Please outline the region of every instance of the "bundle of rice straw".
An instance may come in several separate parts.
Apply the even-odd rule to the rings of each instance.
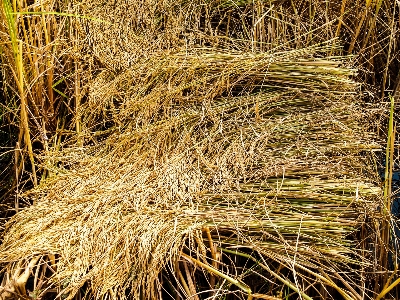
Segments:
[[[359,298],[358,291],[346,282],[360,279],[359,269],[367,265],[352,236],[363,223],[368,212],[375,209],[380,190],[374,183],[375,172],[369,165],[372,150],[377,149],[373,134],[367,131],[369,113],[360,106],[359,85],[349,79],[354,70],[340,66],[345,58],[324,56],[332,47],[323,46],[270,54],[219,52],[204,48],[182,53],[168,53],[162,57],[153,57],[118,75],[104,71],[92,85],[84,123],[89,125],[97,119],[112,120],[115,125],[100,137],[92,135],[90,144],[82,148],[67,148],[47,154],[52,161],[52,175],[26,196],[37,203],[17,214],[8,224],[0,252],[0,262],[7,265],[2,295],[4,299],[29,293],[40,299],[90,297],[106,299],[156,299],[204,297],[204,291],[215,297],[232,292],[238,297],[273,297],[282,286],[287,286],[307,300],[312,280],[347,299]],[[255,284],[257,275],[264,284]]]
[[[290,1],[257,1],[259,6],[248,9],[255,1],[200,1],[118,0],[114,1],[69,1],[66,11],[99,19],[105,22],[72,19],[66,23],[77,38],[73,49],[77,60],[98,61],[102,68],[82,70],[87,92],[75,117],[82,127],[80,132],[42,154],[43,167],[48,175],[38,186],[23,196],[35,204],[19,212],[8,222],[0,250],[3,280],[0,290],[0,299],[204,299],[277,299],[292,297],[302,299],[362,299],[370,249],[366,242],[358,239],[368,216],[375,214],[381,191],[372,153],[380,148],[370,127],[375,114],[363,106],[360,85],[352,79],[355,73],[348,58],[330,55],[341,51],[329,42],[301,48],[301,39],[318,42],[334,37],[325,17],[326,2],[317,3],[309,26],[291,26],[297,19],[286,14],[282,7],[291,7]],[[297,42],[289,41],[291,35],[299,35]],[[339,8],[342,1],[333,1]]]

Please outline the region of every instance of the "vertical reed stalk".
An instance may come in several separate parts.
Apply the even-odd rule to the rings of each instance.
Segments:
[[[352,53],[355,47],[355,43],[356,43],[360,33],[361,33],[361,30],[370,10],[371,2],[371,0],[367,0],[366,5],[366,7],[364,12],[362,15],[354,34],[351,41],[348,51],[348,53]]]
[[[32,168],[33,181],[35,186],[37,186],[37,181],[35,164],[32,145],[30,135],[29,125],[28,121],[27,106],[26,99],[24,91],[24,81],[23,58],[23,54],[22,41],[19,41],[19,49],[17,55],[17,66],[18,70],[19,80],[18,84],[21,104],[20,112],[21,120],[21,124],[24,131],[24,141],[28,149],[28,153],[30,160]]]
[[[375,13],[370,25],[369,29],[367,30],[367,34],[363,41],[361,49],[364,50],[366,46],[368,43],[369,39],[375,28],[377,19],[378,19],[379,13],[379,11],[382,5],[383,0],[380,0],[376,5]]]
[[[78,139],[78,146],[80,147],[84,146],[83,145],[81,130],[81,118],[80,113],[81,109],[80,107],[81,103],[81,99],[80,92],[81,94],[80,87],[80,76],[79,71],[80,73],[78,61],[76,59],[75,64],[75,105],[76,131]]]
[[[343,17],[345,12],[345,8],[346,6],[347,0],[342,0],[342,2],[340,14],[338,22],[338,26],[336,30],[335,37],[339,37],[342,24],[343,24]]]
[[[390,96],[391,103],[390,110],[389,122],[388,127],[388,133],[386,153],[385,181],[384,188],[384,206],[382,211],[384,219],[382,222],[381,240],[379,261],[380,265],[380,271],[382,272],[381,283],[382,287],[388,280],[388,262],[389,254],[391,247],[390,243],[391,225],[391,203],[392,173],[394,162],[394,141],[395,137],[394,122],[394,98]],[[375,285],[376,293],[378,290],[378,279]]]
[[[393,41],[395,33],[395,20],[396,10],[396,6],[394,6],[390,28],[390,37],[388,45],[389,49],[388,49],[386,65],[382,82],[382,88],[381,95],[382,99],[383,99],[385,92],[387,80],[388,73],[391,59],[392,59],[392,55]],[[393,96],[392,99],[394,99]]]
[[[384,195],[385,202],[387,211],[390,213],[391,197],[390,199],[391,191],[391,179],[393,162],[394,156],[393,158],[394,132],[394,97],[390,96],[391,104],[390,108],[390,112],[388,128],[388,136],[386,154],[385,180]]]

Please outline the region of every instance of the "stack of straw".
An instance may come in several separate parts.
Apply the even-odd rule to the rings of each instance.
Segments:
[[[162,13],[157,9],[125,19],[123,8],[118,6],[114,15],[106,15],[102,6],[93,1],[77,13],[116,18],[121,14],[120,22],[128,22],[117,39],[110,38],[117,34],[103,29],[109,24],[83,21],[77,25],[76,34],[86,36],[82,43],[102,65],[87,82],[87,99],[81,98],[79,113],[74,116],[81,126],[78,134],[43,153],[41,160],[48,176],[24,196],[36,204],[20,212],[8,222],[0,250],[0,263],[4,266],[0,297],[7,299],[29,296],[36,299],[130,299],[202,299],[237,298],[280,299],[285,296],[296,295],[301,299],[320,298],[362,299],[365,288],[365,275],[370,263],[368,257],[369,245],[357,239],[368,216],[375,214],[381,191],[373,163],[373,152],[380,149],[369,127],[374,114],[362,105],[360,87],[353,79],[355,71],[346,57],[330,55],[341,50],[329,42],[303,48],[268,44],[271,49],[262,49],[268,41],[239,35],[247,20],[231,13],[235,22],[225,40],[208,32],[207,38],[202,36],[202,20],[189,17],[179,24],[166,13],[162,22],[158,19]],[[211,1],[213,5],[226,12],[233,11],[232,4]],[[152,1],[133,1],[140,11],[145,7],[156,7]],[[249,1],[234,1],[234,7],[247,7]],[[123,41],[138,48],[123,49]],[[167,10],[171,2],[165,1],[163,9]],[[205,13],[199,5],[199,16]]]
[[[359,104],[359,86],[349,78],[354,71],[339,66],[344,59],[322,57],[323,53],[332,50],[328,45],[300,50],[270,54],[215,52],[210,49],[199,49],[190,53],[174,53],[150,59],[117,76],[104,72],[93,85],[88,102],[87,124],[103,115],[114,123],[103,140],[92,137],[92,144],[82,148],[68,148],[50,153],[47,158],[53,161],[52,175],[28,194],[31,199],[37,199],[37,204],[19,213],[9,222],[1,250],[0,261],[7,264],[8,290],[26,293],[27,278],[19,285],[15,283],[28,272],[34,277],[33,290],[42,295],[54,293],[71,299],[89,290],[94,297],[124,298],[128,295],[138,299],[161,299],[165,290],[182,298],[193,297],[199,291],[194,284],[197,274],[181,271],[187,261],[208,279],[208,288],[214,296],[237,290],[247,293],[270,293],[283,284],[302,295],[306,294],[305,288],[314,280],[332,288],[349,299],[359,294],[354,289],[342,288],[335,283],[339,271],[346,271],[349,278],[357,281],[357,270],[366,264],[351,237],[365,220],[364,215],[375,208],[374,200],[382,191],[374,185],[374,170],[368,167],[371,151],[379,148],[373,141],[373,134],[365,130],[368,116]],[[246,290],[246,278],[254,269],[249,262],[236,266],[233,256],[244,256],[264,266],[261,278],[274,276],[277,282]],[[233,281],[229,286],[219,272]],[[291,276],[278,269],[290,269]],[[227,274],[234,267],[236,274]],[[168,277],[171,285],[164,284]]]

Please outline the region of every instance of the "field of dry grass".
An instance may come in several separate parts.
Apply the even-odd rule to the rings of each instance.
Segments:
[[[319,0],[315,1],[297,0],[179,0],[51,1],[1,0],[0,29],[1,88],[0,117],[0,267],[0,299],[358,299],[398,299],[397,241],[392,233],[397,222],[390,212],[393,198],[391,177],[398,163],[396,128],[400,88],[400,2],[391,0]]]

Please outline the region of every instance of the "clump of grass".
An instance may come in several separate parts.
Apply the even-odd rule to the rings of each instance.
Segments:
[[[14,126],[19,129],[15,147],[15,167],[13,187],[18,186],[25,167],[25,157],[27,157],[30,164],[30,175],[34,186],[38,184],[36,164],[33,143],[39,140],[46,148],[47,142],[46,130],[53,122],[48,118],[57,119],[54,115],[55,101],[51,87],[54,70],[52,52],[52,46],[48,31],[52,29],[55,24],[51,21],[46,25],[46,17],[40,15],[33,18],[24,18],[25,10],[41,11],[43,7],[35,5],[27,8],[25,2],[4,0],[1,3],[1,16],[3,21],[0,26],[1,38],[1,57],[5,91],[16,89],[18,112],[10,109],[8,113],[14,113],[19,115],[19,119]],[[4,92],[5,107],[13,101],[14,94]],[[18,209],[18,200],[16,204]]]
[[[68,80],[78,67],[69,63],[71,55],[71,48],[74,42],[70,37],[70,33],[66,28],[72,24],[77,15],[62,13],[63,3],[57,1],[50,3],[2,0],[0,8],[1,17],[0,32],[0,52],[3,91],[1,104],[4,109],[4,114],[0,124],[8,127],[10,131],[10,138],[5,146],[8,152],[10,147],[15,149],[9,163],[15,166],[3,175],[12,181],[9,189],[1,196],[0,201],[7,204],[12,200],[15,211],[26,204],[19,202],[19,189],[28,189],[39,184],[40,178],[48,176],[45,170],[39,166],[44,162],[38,160],[37,152],[48,151],[49,147],[57,147],[62,138],[60,132],[77,112],[69,111],[73,106],[69,97],[74,94],[69,91],[68,83],[75,84]]]
[[[9,0],[2,0],[2,11],[3,17],[7,22],[5,26],[8,31],[8,41],[10,45],[9,47],[3,47],[2,52],[8,51],[5,56],[8,60],[6,65],[12,68],[11,72],[14,77],[15,83],[18,89],[18,93],[20,98],[20,131],[18,141],[18,145],[22,145],[22,139],[26,145],[30,163],[31,161],[33,180],[34,184],[37,185],[37,180],[36,176],[35,163],[33,156],[33,152],[30,132],[28,122],[27,101],[25,91],[25,72],[23,62],[23,42],[17,38],[18,35],[16,25],[16,19],[19,16],[14,14],[17,10],[16,3],[13,8]],[[16,158],[17,162],[18,158]]]

